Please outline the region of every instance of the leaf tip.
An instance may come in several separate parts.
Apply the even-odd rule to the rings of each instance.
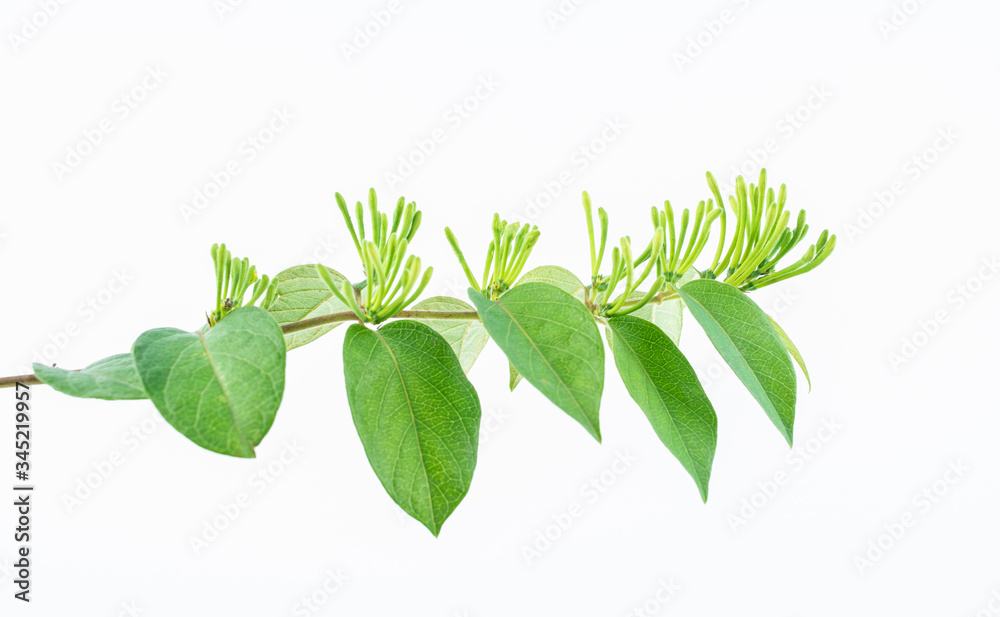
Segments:
[[[414,514],[407,512],[407,513],[420,523],[436,538],[438,538],[443,526],[443,520],[441,523],[437,523],[433,518],[430,520],[425,520],[414,515]]]

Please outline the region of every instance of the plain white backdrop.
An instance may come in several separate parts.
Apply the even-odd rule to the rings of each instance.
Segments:
[[[470,374],[483,402],[485,433],[472,489],[436,539],[400,513],[369,468],[347,408],[341,363],[342,328],[289,355],[286,396],[273,428],[251,462],[204,452],[161,422],[151,403],[78,400],[35,386],[32,462],[35,499],[31,606],[13,600],[13,507],[0,507],[0,611],[20,615],[565,615],[1000,615],[997,374],[998,206],[995,190],[1000,96],[996,2],[892,0],[807,3],[784,0],[693,2],[489,2],[188,0],[156,3],[7,0],[0,11],[0,274],[0,369],[19,374],[37,357],[71,368],[125,350],[144,329],[162,326],[197,328],[214,297],[210,245],[221,241],[271,274],[293,264],[321,261],[357,279],[361,272],[333,204],[335,190],[354,202],[373,185],[384,200],[415,199],[425,214],[413,250],[436,269],[430,292],[463,295],[466,285],[441,229],[452,226],[471,260],[481,264],[492,213],[531,220],[543,230],[531,264],[559,263],[582,275],[589,264],[579,194],[585,188],[611,215],[611,234],[646,238],[650,205],[692,206],[707,196],[706,169],[728,184],[737,168],[788,184],[790,208],[807,208],[813,237],[826,227],[839,236],[837,252],[818,270],[753,295],[798,343],[813,376],[812,391],[800,384],[794,451],[790,449],[689,318],[681,342],[719,414],[719,443],[707,505],[628,396],[609,358],[599,444],[527,384],[509,394],[505,358],[490,344]],[[3,393],[1,433],[0,484],[13,484],[13,396]]]

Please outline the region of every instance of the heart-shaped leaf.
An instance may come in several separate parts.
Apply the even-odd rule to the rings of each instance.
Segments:
[[[281,329],[269,313],[258,307],[243,307],[233,311],[207,332],[188,332],[172,328],[159,328],[142,333],[133,346],[136,368],[153,403],[168,423],[199,446],[218,453],[242,457],[255,457],[254,450],[271,427],[283,395],[286,351]]]
[[[284,324],[333,313],[349,311],[349,307],[341,303],[319,276],[316,265],[301,265],[289,268],[276,275],[274,280],[279,296],[269,310],[278,324]],[[308,344],[329,332],[339,324],[333,324],[285,334],[286,348],[290,350]],[[327,268],[334,282],[339,285],[346,281],[344,276],[332,269]]]
[[[422,320],[415,320],[430,327],[443,336],[451,346],[459,360],[465,373],[469,372],[481,352],[489,340],[489,335],[478,319],[463,320],[441,319],[434,319]],[[412,306],[412,310],[453,311],[475,311],[472,306],[458,299],[441,296],[435,296],[424,300]]]
[[[707,500],[709,479],[717,441],[717,420],[716,415],[692,367],[685,357],[660,328],[645,320],[626,315],[608,320],[608,328],[614,341],[612,349],[616,365],[629,393],[643,411],[660,439],[681,463],[696,482],[703,500]]]
[[[469,295],[478,312],[487,331],[507,356],[512,366],[543,394],[581,424],[600,442],[599,409],[604,380],[604,348],[593,316],[582,303],[566,292],[546,283],[530,282],[513,288],[492,302],[470,287]]]
[[[715,347],[761,406],[788,443],[792,445],[796,389],[796,376],[788,353],[766,314],[744,294],[730,285],[717,281],[704,279],[690,282],[678,289],[689,310],[702,327]]]
[[[111,356],[98,361],[78,371],[67,370],[35,363],[33,367],[36,377],[56,390],[70,396],[111,400],[145,399],[149,398],[144,389],[131,353],[124,353]]]
[[[476,463],[481,409],[479,399],[448,342],[430,327],[415,321],[396,321],[374,330],[358,324],[350,325],[345,336],[343,361],[349,402],[354,422],[373,470],[390,496],[403,510],[422,523],[437,537],[444,522],[468,492]]]

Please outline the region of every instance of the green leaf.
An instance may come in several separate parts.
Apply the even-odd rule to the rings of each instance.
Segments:
[[[279,273],[274,279],[279,296],[269,311],[279,325],[338,312],[350,311],[351,309],[338,300],[319,276],[316,265],[302,265],[289,268]],[[285,334],[286,348],[290,350],[310,343],[329,332],[339,324],[333,324]],[[339,285],[347,280],[344,276],[332,269],[327,268],[335,282]]]
[[[409,514],[422,523],[437,537],[442,525],[468,492],[476,463],[481,409],[479,399],[448,342],[430,327],[415,321],[402,320],[390,323],[374,331],[357,323],[350,326],[345,336],[343,361],[347,387],[347,395],[354,422],[372,468],[392,499]]]
[[[489,335],[478,319],[462,320],[440,319],[432,319],[424,320],[415,320],[428,326],[443,336],[452,348],[460,363],[465,373],[469,372],[481,352],[489,340]],[[442,296],[434,296],[426,299],[410,307],[414,310],[453,311],[475,311],[474,307],[458,299]]]
[[[577,299],[583,301],[586,289],[583,283],[573,273],[566,269],[558,266],[539,266],[529,271],[520,277],[516,284],[517,285],[533,282],[547,283],[568,293]],[[522,380],[522,375],[509,363],[509,388],[512,392]]]
[[[494,302],[470,288],[469,295],[478,312],[487,331],[507,356],[512,366],[549,399],[582,425],[600,442],[599,409],[604,379],[604,349],[594,317],[583,304],[564,291],[547,283],[530,282],[513,287]]]
[[[629,393],[643,411],[660,439],[681,463],[695,481],[703,501],[707,500],[709,479],[717,441],[717,420],[715,412],[689,362],[664,332],[648,321],[627,315],[608,319],[608,329],[614,341],[612,348],[617,368]]]
[[[131,352],[115,355],[99,360],[79,371],[67,370],[35,363],[33,367],[35,375],[44,383],[65,394],[77,397],[110,400],[149,399],[140,380]]]
[[[695,280],[679,288],[679,292],[692,314],[702,327],[718,351],[758,402],[789,444],[792,443],[796,389],[795,373],[789,355],[765,313],[743,293],[728,284],[712,280]]]
[[[198,445],[214,452],[241,457],[255,457],[254,450],[271,427],[283,395],[286,351],[281,329],[269,313],[258,307],[242,307],[231,312],[208,332],[187,332],[172,328],[161,328],[148,331],[139,336],[133,346],[136,368],[153,403],[167,422]]]
[[[802,355],[783,329],[776,321],[768,316],[771,323],[785,347],[802,371],[807,381],[809,391],[811,391],[811,382],[807,368]]]
[[[512,393],[517,386],[521,382],[523,378],[521,374],[514,367],[510,362],[508,362],[509,368],[509,388]]]
[[[573,273],[566,269],[558,266],[539,266],[523,274],[515,285],[520,285],[532,282],[546,283],[558,288],[581,300],[585,290],[585,286]]]

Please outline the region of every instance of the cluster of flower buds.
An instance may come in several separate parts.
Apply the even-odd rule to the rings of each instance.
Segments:
[[[601,235],[597,244],[590,196],[584,191],[583,202],[589,234],[592,271],[591,285],[587,289],[585,301],[596,314],[607,316],[628,314],[653,301],[660,301],[674,295],[672,286],[688,274],[710,279],[719,279],[744,291],[757,289],[809,271],[821,264],[835,249],[836,236],[823,231],[800,260],[779,270],[778,262],[798,245],[808,232],[804,211],[800,211],[794,228],[789,228],[790,212],[785,210],[786,187],[782,184],[777,193],[767,186],[766,170],[762,170],[757,184],[747,184],[741,175],[736,181],[736,195],[728,197],[728,203],[736,222],[727,249],[727,212],[717,183],[710,172],[706,175],[713,198],[700,202],[694,210],[684,209],[677,218],[670,202],[666,201],[662,209],[651,208],[654,235],[645,249],[634,261],[629,237],[621,238],[620,247],[613,248],[611,274],[605,275],[599,273],[607,242],[608,218],[604,208],[597,208]],[[695,263],[708,243],[716,220],[720,222],[719,240],[711,266],[702,271],[694,269]],[[649,291],[638,292],[639,285],[654,273],[655,277]],[[618,291],[618,285],[624,282],[624,290]],[[645,263],[645,267],[637,275],[637,269]]]
[[[427,268],[422,275],[421,258],[405,253],[421,223],[421,211],[417,210],[415,202],[406,203],[403,197],[399,198],[390,224],[388,215],[379,211],[375,189],[370,189],[368,203],[370,240],[366,235],[364,207],[361,201],[357,202],[355,210],[357,228],[344,198],[337,192],[336,199],[363,265],[365,280],[353,286],[345,282],[338,286],[324,266],[317,267],[319,275],[340,301],[352,309],[361,321],[377,324],[389,319],[408,306],[420,295],[429,282],[434,268]]]
[[[613,247],[611,254],[611,275],[601,275],[600,271],[607,243],[608,219],[606,211],[598,207],[598,216],[600,227],[600,237],[599,246],[595,241],[595,233],[591,200],[588,192],[583,192],[583,206],[587,221],[592,267],[592,282],[586,291],[585,302],[598,314],[606,316],[624,315],[640,309],[652,300],[666,284],[667,280],[659,265],[660,261],[656,256],[660,255],[664,246],[664,233],[662,228],[657,227],[645,250],[638,258],[634,260],[630,237],[620,238],[619,246]],[[645,292],[638,292],[639,287],[651,274],[655,266],[658,271],[650,289]],[[637,274],[635,270],[645,262],[645,267]],[[618,293],[618,286],[623,283],[623,289]]]
[[[810,228],[805,222],[805,211],[800,209],[794,229],[789,228],[790,212],[785,210],[786,188],[783,183],[775,196],[774,188],[768,188],[766,170],[761,170],[758,183],[747,185],[742,176],[736,179],[736,196],[729,196],[729,204],[737,221],[728,251],[723,254],[726,237],[726,219],[724,210],[720,218],[722,229],[714,260],[708,269],[700,273],[703,278],[718,278],[725,275],[724,282],[746,291],[760,288],[812,270],[823,262],[834,250],[837,237],[824,230],[818,237],[816,243],[810,246],[800,260],[782,269],[777,269],[778,262],[800,243]],[[717,202],[721,204],[722,198],[714,177],[707,173],[708,184]]]
[[[724,208],[718,207],[710,200],[698,203],[692,222],[690,209],[685,208],[681,213],[679,226],[675,226],[675,215],[670,201],[665,201],[663,209],[651,208],[651,216],[654,229],[663,233],[666,240],[662,245],[658,253],[654,252],[653,260],[657,263],[657,273],[664,276],[668,283],[676,283],[691,268],[709,240],[712,225],[716,219],[724,216]],[[645,254],[640,258],[646,258],[650,256]]]
[[[520,275],[540,235],[536,226],[517,223],[510,224],[495,213],[492,224],[493,239],[488,246],[485,266],[481,286],[475,278],[460,248],[456,237],[450,228],[445,227],[445,234],[463,269],[471,286],[494,300],[511,287]]]
[[[217,286],[216,309],[207,315],[208,327],[213,327],[229,312],[244,305],[253,307],[260,299],[260,307],[268,309],[278,297],[277,289],[272,280],[266,275],[258,276],[256,267],[250,264],[248,258],[235,258],[224,244],[214,244],[211,249],[211,253],[215,267]],[[244,297],[252,285],[251,299],[244,304]]]

